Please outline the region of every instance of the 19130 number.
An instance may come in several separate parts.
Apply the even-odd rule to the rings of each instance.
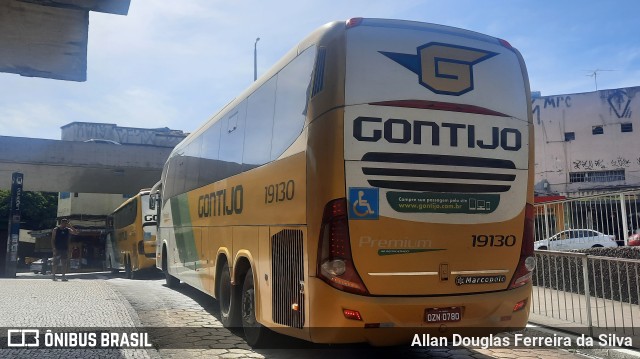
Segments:
[[[516,242],[516,237],[513,235],[472,235],[473,247],[497,247],[508,246],[506,247],[514,246]]]
[[[282,202],[288,200],[293,200],[295,193],[295,183],[293,180],[289,180],[286,182],[282,182],[275,184],[265,186],[265,204],[268,204],[276,202]]]

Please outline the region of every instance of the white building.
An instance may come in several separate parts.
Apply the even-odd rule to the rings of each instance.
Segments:
[[[533,117],[535,133],[535,171],[536,193],[540,195],[559,194],[571,197],[640,186],[640,87],[623,88],[576,94],[535,97],[532,102]]]
[[[79,230],[78,234],[72,236],[72,243],[70,248],[71,268],[77,270],[100,268],[104,259],[104,242],[102,236],[105,230],[106,217],[111,213],[127,199],[138,193],[119,194],[77,193],[59,192],[57,218],[68,218],[74,227]],[[79,122],[73,122],[62,127],[61,140],[66,141],[103,141],[108,140],[109,145],[126,145],[130,144],[172,148],[188,135],[182,131],[165,128],[151,129],[120,127],[114,124]],[[43,251],[50,250],[50,231],[39,233],[41,243],[35,245]]]
[[[58,199],[58,203],[57,218],[68,218],[72,219],[74,225],[85,228],[104,228],[105,222],[105,217],[123,203],[131,195],[112,194],[76,193],[60,192]]]

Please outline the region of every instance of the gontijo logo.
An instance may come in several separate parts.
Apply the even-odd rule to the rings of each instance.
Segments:
[[[417,55],[379,51],[384,55],[415,73],[419,76],[419,83],[438,94],[459,96],[474,89],[473,66],[492,57],[498,55],[498,53],[467,47],[435,42],[431,42],[417,48]]]

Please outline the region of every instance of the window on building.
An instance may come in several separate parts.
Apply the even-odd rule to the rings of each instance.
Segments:
[[[632,123],[622,123],[621,126],[621,132],[633,132],[633,128]]]
[[[603,126],[599,125],[600,126],[593,126],[592,129],[592,134],[594,135],[598,135],[603,134]]]
[[[625,169],[620,169],[618,170],[592,171],[584,172],[570,172],[569,177],[570,183],[598,182],[604,182],[625,181]]]
[[[571,141],[575,140],[575,132],[565,132],[564,136],[564,140],[567,141]]]

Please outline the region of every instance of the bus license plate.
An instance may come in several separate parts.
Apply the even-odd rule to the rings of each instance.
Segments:
[[[461,307],[448,307],[446,308],[427,308],[425,314],[425,318],[427,323],[434,323],[455,322],[460,321],[462,316],[462,312]]]

